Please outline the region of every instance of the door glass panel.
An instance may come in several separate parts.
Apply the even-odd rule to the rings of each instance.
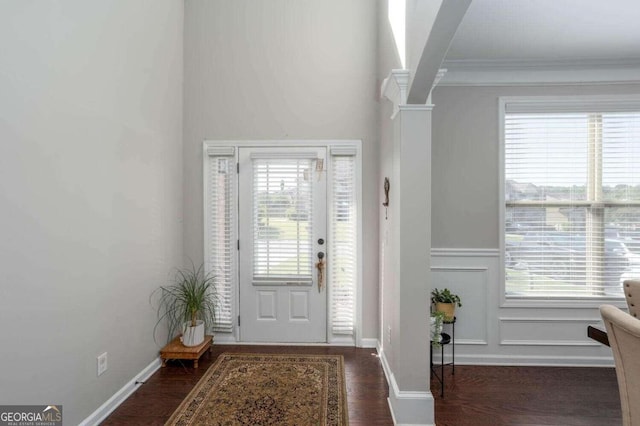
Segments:
[[[312,285],[313,262],[312,251],[313,196],[312,185],[314,160],[306,158],[253,158],[253,214],[253,285]]]

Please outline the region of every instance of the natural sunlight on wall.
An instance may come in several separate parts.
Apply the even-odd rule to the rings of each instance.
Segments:
[[[403,68],[406,68],[406,0],[388,0],[388,17],[392,30],[398,54]]]

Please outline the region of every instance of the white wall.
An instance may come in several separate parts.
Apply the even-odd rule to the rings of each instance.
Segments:
[[[587,325],[600,322],[600,316],[596,307],[547,308],[506,306],[501,303],[499,235],[501,228],[499,221],[499,147],[498,96],[590,95],[640,94],[640,84],[610,84],[605,85],[501,86],[479,86],[437,87],[434,92],[432,163],[432,272],[434,287],[447,287],[461,296],[464,306],[457,311],[456,340],[456,362],[490,364],[612,365],[611,351],[586,337]]]
[[[4,404],[63,404],[65,424],[78,424],[159,355],[151,334],[156,313],[147,300],[153,289],[166,281],[168,271],[182,261],[182,151],[181,147],[183,6],[180,0],[103,0],[97,3],[80,0],[41,1],[0,1],[0,232],[0,321],[3,325],[0,359],[0,401]],[[96,376],[96,356],[107,350],[110,368],[101,377]]]
[[[361,139],[363,143],[363,161],[364,311],[363,338],[377,338],[378,310],[378,243],[377,224],[379,208],[377,105],[378,86],[376,80],[376,3],[369,0],[339,1],[309,1],[275,0],[269,2],[245,0],[186,0],[185,5],[185,62],[184,155],[185,255],[197,263],[203,262],[203,232],[202,141],[206,139]]]

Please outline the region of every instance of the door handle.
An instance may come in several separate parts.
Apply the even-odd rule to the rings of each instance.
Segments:
[[[317,269],[318,287],[318,293],[322,292],[322,290],[324,283],[324,278],[325,260],[324,262],[325,253],[321,251],[317,253],[318,261],[315,265]]]

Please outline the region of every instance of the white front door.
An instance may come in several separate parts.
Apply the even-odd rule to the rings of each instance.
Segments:
[[[327,342],[327,306],[326,273],[321,277],[318,269],[319,257],[326,263],[326,185],[325,166],[326,148],[307,147],[303,148],[239,148],[239,218],[240,340],[251,342]]]

